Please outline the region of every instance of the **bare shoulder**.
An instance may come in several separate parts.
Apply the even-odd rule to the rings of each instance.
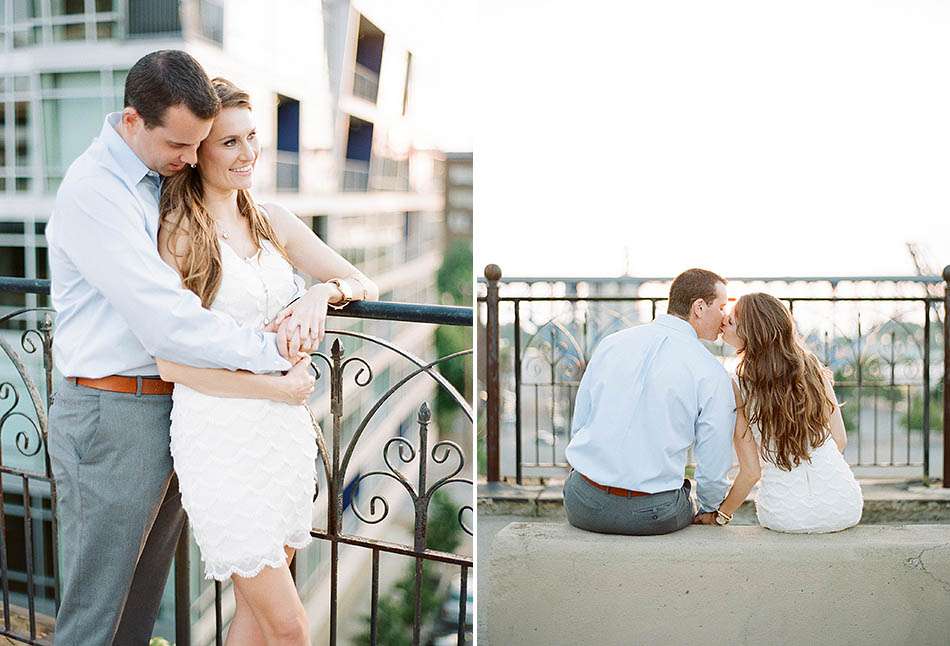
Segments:
[[[826,367],[822,366],[821,371],[821,379],[827,396],[837,405],[837,395],[834,389],[834,374],[832,370]]]
[[[298,216],[281,204],[270,202],[260,204],[265,213],[265,215],[273,228],[280,242],[286,245],[288,240],[292,235],[296,227],[300,227],[301,221]]]
[[[271,202],[268,202],[259,204],[263,208],[267,217],[272,225],[276,228],[283,230],[290,224],[300,219],[296,215],[284,206],[280,204]]]

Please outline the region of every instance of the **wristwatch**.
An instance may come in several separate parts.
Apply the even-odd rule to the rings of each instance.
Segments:
[[[717,525],[721,526],[725,526],[732,520],[733,516],[726,514],[717,508],[715,521]]]
[[[327,281],[325,283],[335,285],[342,295],[342,300],[338,303],[328,303],[328,306],[334,309],[341,309],[353,300],[353,289],[347,281],[338,278],[334,278]]]
[[[361,295],[361,299],[366,299],[368,291],[359,274],[353,274],[346,277],[346,281],[353,281],[357,283],[362,291]]]

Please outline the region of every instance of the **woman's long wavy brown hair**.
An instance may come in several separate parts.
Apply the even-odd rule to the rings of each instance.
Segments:
[[[739,385],[745,399],[744,406],[749,424],[756,424],[761,434],[761,456],[786,471],[810,459],[811,450],[820,446],[829,436],[831,414],[837,404],[827,396],[824,380],[829,378],[829,372],[803,344],[796,332],[792,315],[782,302],[766,293],[754,293],[742,296],[736,304],[737,334],[744,345],[739,351],[741,359],[737,369]]]
[[[164,182],[160,203],[160,214],[162,225],[172,227],[168,239],[168,248],[176,258],[184,287],[198,295],[204,307],[209,308],[220,288],[222,277],[221,249],[219,244],[215,219],[203,204],[204,190],[199,170],[186,165],[184,169]],[[263,240],[267,240],[286,258],[286,253],[267,218],[255,204],[249,191],[241,189],[236,196],[240,215],[248,220],[251,236],[256,246],[260,248]],[[251,109],[249,95],[226,79],[214,78],[212,84],[221,102],[221,109],[236,108]],[[182,236],[186,242],[183,254],[177,253]]]

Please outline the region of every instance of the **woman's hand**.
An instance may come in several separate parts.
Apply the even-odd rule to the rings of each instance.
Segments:
[[[314,352],[323,339],[325,332],[328,302],[337,290],[331,285],[321,283],[313,286],[300,298],[276,316],[275,321],[281,320],[277,328],[277,342],[279,348],[287,348],[289,354]]]
[[[696,515],[693,520],[693,524],[716,525],[716,512],[701,512]]]
[[[282,376],[277,377],[280,400],[286,403],[294,405],[301,405],[306,404],[315,387],[315,376],[311,368],[311,360],[308,354],[300,354],[296,362],[288,372]]]
[[[275,333],[278,332],[279,327],[282,322],[293,313],[293,305],[290,305],[282,310],[268,323],[264,326],[263,331],[266,332],[271,332]]]

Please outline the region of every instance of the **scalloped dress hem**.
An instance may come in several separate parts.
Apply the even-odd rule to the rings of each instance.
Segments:
[[[285,546],[298,550],[306,548],[314,539],[308,532],[306,538],[300,539],[296,538],[300,534],[295,534],[284,541],[280,547],[266,556],[259,559],[256,566],[246,569],[233,565],[221,563],[217,564],[205,563],[204,578],[210,580],[224,581],[235,575],[245,578],[253,578],[262,572],[265,567],[277,568],[286,563],[286,555],[284,551]]]

